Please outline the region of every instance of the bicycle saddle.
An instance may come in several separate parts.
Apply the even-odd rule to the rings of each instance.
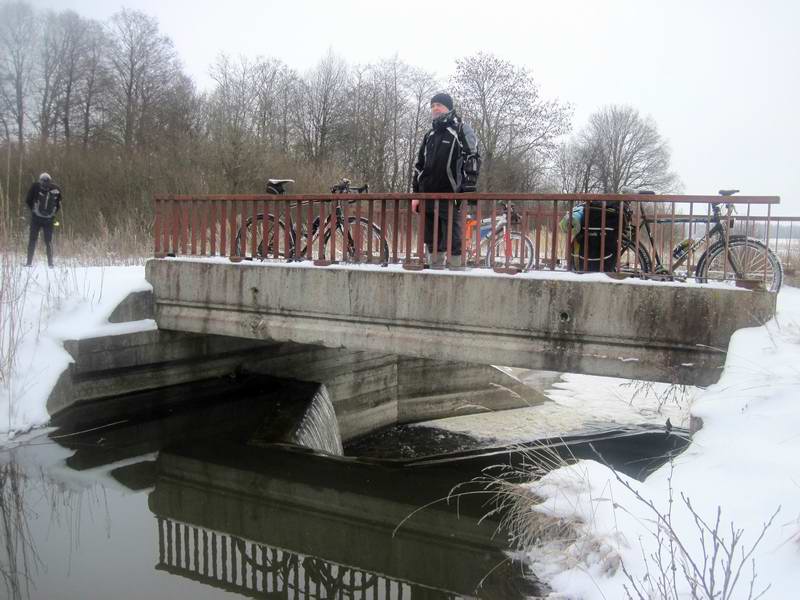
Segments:
[[[275,194],[280,195],[285,192],[284,185],[288,183],[294,183],[294,180],[290,179],[269,179],[266,188],[266,192],[269,194]]]
[[[726,196],[730,196],[735,194],[739,192],[741,190],[735,189],[722,189],[724,190],[719,190],[719,195]]]

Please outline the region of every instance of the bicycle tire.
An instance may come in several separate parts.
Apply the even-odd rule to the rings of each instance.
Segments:
[[[636,252],[636,242],[627,238],[623,238],[619,258],[617,261],[617,267],[622,274],[628,272],[653,273],[653,260],[646,248],[640,243],[638,252],[639,256],[638,261],[635,260]]]
[[[734,253],[734,257],[738,260],[742,268],[744,279],[762,279],[766,270],[765,287],[772,292],[778,292],[782,284],[783,276],[783,267],[777,255],[760,240],[741,235],[729,236],[727,247],[729,254]],[[721,279],[724,273],[724,282],[735,282],[735,272],[729,261],[724,258],[726,246],[723,240],[717,240],[698,260],[696,272],[696,282],[701,283],[707,283],[710,277],[710,272],[719,273]]]
[[[519,265],[523,256],[522,248],[524,244],[525,261],[524,270],[527,271],[532,268],[534,260],[534,247],[532,242],[529,237],[513,231],[508,234],[512,244],[512,253],[507,263],[511,266]],[[486,253],[485,261],[485,267],[506,267],[505,240],[505,230],[502,229],[494,235],[496,238],[494,252],[491,256],[489,252]],[[487,250],[490,243],[490,238],[485,239]],[[491,260],[493,255],[494,261]]]
[[[370,232],[373,240],[371,262],[375,264],[388,264],[389,254],[389,247],[388,242],[383,235],[380,228],[375,224],[370,222],[367,218],[361,217],[360,222]],[[346,261],[353,261],[355,254],[355,240],[352,233],[354,227],[358,222],[358,218],[351,215],[348,219],[348,249]],[[337,241],[344,240],[344,226],[340,221],[336,226],[337,232]],[[327,248],[331,236],[330,227],[326,227],[324,234],[324,248]],[[362,245],[360,256],[366,255],[368,251],[367,242],[362,239]],[[379,249],[379,253],[375,252]]]
[[[268,242],[266,253],[264,251],[262,233],[262,228],[258,226],[258,222],[264,219],[264,214],[258,214],[256,218],[256,233],[258,240],[256,255],[250,258],[263,260],[276,257],[275,248],[277,243],[277,258],[286,258],[285,243],[285,227],[282,220],[277,220],[277,234],[276,236],[275,217],[271,214],[266,215],[269,223],[270,223],[267,236]],[[242,227],[237,230],[235,241],[235,255],[245,257],[251,247],[250,243],[245,243],[244,254],[241,253]],[[293,232],[289,232],[289,249],[288,256],[293,256],[295,245]],[[252,225],[252,218],[248,218],[246,226],[248,238],[245,238],[245,242],[249,238]]]

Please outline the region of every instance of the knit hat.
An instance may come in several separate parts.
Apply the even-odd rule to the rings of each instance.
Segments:
[[[434,95],[431,99],[430,104],[439,103],[443,105],[450,111],[452,111],[454,106],[452,97],[446,93],[442,92]]]
[[[47,182],[51,181],[51,176],[47,173],[45,172],[40,174],[39,179],[40,182]]]

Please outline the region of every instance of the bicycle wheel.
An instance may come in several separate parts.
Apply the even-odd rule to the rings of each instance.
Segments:
[[[727,257],[725,251],[726,246],[723,240],[719,240],[709,247],[708,251],[699,258],[696,271],[697,275],[696,280],[700,283],[706,283],[709,279],[735,283],[737,278],[748,280],[763,280],[766,290],[773,292],[778,292],[781,286],[783,277],[783,267],[778,257],[760,240],[739,235],[729,237]]]
[[[648,273],[652,272],[652,260],[646,248],[640,243],[638,249],[638,260],[637,257],[637,251],[635,241],[623,237],[620,255],[618,262],[619,271],[622,273]],[[616,252],[616,246],[613,251]]]
[[[530,270],[534,261],[534,246],[530,239],[518,232],[510,232],[508,241],[505,238],[505,230],[501,229],[495,236],[495,244],[493,253],[486,252],[485,265],[491,268],[499,267],[502,268],[506,266],[506,258],[508,258],[508,266],[518,266],[522,263],[523,251],[525,260],[524,265],[524,270]],[[491,242],[490,238],[486,238],[485,243],[487,249]]]
[[[267,222],[262,229],[264,214],[258,214],[254,231],[257,238],[256,255],[250,258],[264,259],[269,258],[284,258],[293,254],[294,240],[290,234],[289,241],[289,253],[286,252],[286,241],[284,224],[281,220],[276,221],[273,215],[267,214]],[[240,226],[237,232],[235,247],[236,255],[246,257],[251,249],[253,230],[252,218],[248,218],[245,233]],[[244,239],[244,253],[242,253],[242,235],[247,235]]]
[[[623,237],[618,261],[613,260],[616,249],[616,243],[611,247],[605,249],[604,268],[606,272],[615,272],[618,267],[620,273],[631,275],[652,272],[652,260],[645,246],[640,243],[637,256],[637,250],[635,242]],[[572,255],[573,267],[576,271],[582,271],[584,263],[584,257],[581,253],[577,244],[573,244],[573,251]],[[599,257],[589,259],[590,271],[600,271]]]
[[[335,249],[333,258],[350,262],[354,262],[357,254],[359,262],[370,262],[376,264],[388,264],[389,248],[387,240],[382,238],[382,233],[379,227],[365,218],[359,219],[352,215],[348,220],[347,251],[344,244],[345,234],[342,222],[337,223],[337,232],[335,238]],[[324,252],[328,252],[331,233],[329,226],[324,232]],[[357,253],[357,241],[360,239],[360,246]],[[360,238],[358,234],[358,228],[360,228]],[[371,253],[370,250],[370,238],[371,240]]]

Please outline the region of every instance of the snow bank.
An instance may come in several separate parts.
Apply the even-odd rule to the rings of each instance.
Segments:
[[[46,424],[49,418],[46,408],[47,399],[59,377],[73,359],[62,347],[65,340],[117,334],[157,328],[153,320],[111,325],[107,319],[119,303],[131,292],[151,289],[144,277],[144,267],[57,267],[52,269],[42,266],[29,269],[16,265],[5,274],[15,289],[14,327],[18,329],[15,360],[8,377],[0,382],[0,443],[20,432]],[[11,306],[6,306],[1,320],[3,340],[8,340],[11,323]]]
[[[703,546],[698,525],[683,497],[688,498],[695,514],[713,527],[719,509],[722,536],[730,543],[732,528],[743,531],[739,544],[747,553],[779,506],[779,513],[755,549],[756,594],[768,585],[772,585],[764,598],[796,599],[800,561],[800,290],[786,287],[779,293],[777,317],[763,327],[740,330],[732,338],[721,381],[699,393],[691,413],[703,419],[704,426],[686,452],[641,483],[616,475],[598,461],[585,461],[553,472],[529,486],[545,501],[534,510],[572,522],[575,534],[572,539],[546,541],[529,552],[534,572],[548,581],[554,591],[553,597],[590,600],[627,597],[624,586],[632,587],[620,564],[624,564],[632,579],[647,588],[657,584],[657,555],[669,558],[668,537],[657,513],[667,516],[672,496],[672,528],[691,556],[702,566]],[[748,598],[752,567],[748,559],[731,598]],[[679,593],[689,594],[689,587],[679,568],[677,579]],[[723,580],[719,562],[716,569],[717,585]],[[708,553],[712,544],[706,531],[705,548]]]
[[[550,401],[536,403],[531,406],[515,409],[483,412],[422,422],[411,426],[431,427],[468,435],[502,445],[525,443],[537,439],[607,428],[616,425],[641,425],[645,424],[664,425],[668,418],[673,426],[689,428],[689,407],[700,389],[692,386],[671,387],[667,384],[646,382],[617,378],[564,373],[559,380],[543,392]],[[520,369],[509,369],[519,374],[519,381],[538,390],[542,388],[537,372]],[[507,372],[507,367],[497,367]]]

